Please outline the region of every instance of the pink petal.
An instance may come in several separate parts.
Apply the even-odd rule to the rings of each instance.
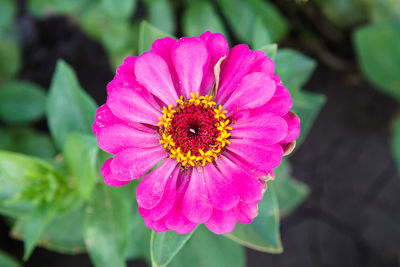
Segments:
[[[243,119],[237,120],[232,126],[231,134],[233,138],[250,139],[255,140],[264,144],[273,144],[278,143],[287,135],[288,126],[286,122],[283,118],[272,113],[259,113],[254,116]]]
[[[120,180],[124,181],[141,178],[144,174],[165,158],[166,158],[167,154],[161,150],[161,147],[157,147],[153,148],[130,148],[118,153],[115,157],[111,165],[111,170],[114,176]]]
[[[118,186],[122,186],[127,184],[131,181],[122,181],[115,179],[110,169],[110,165],[113,159],[112,158],[107,160],[106,160],[102,167],[101,172],[102,177],[103,175],[104,181],[107,185],[115,187]]]
[[[229,54],[223,65],[220,77],[220,86],[219,86],[216,99],[218,103],[223,103],[226,97],[230,95],[238,86],[243,77],[246,76],[254,65],[255,59],[255,53],[249,49],[247,45],[242,44],[234,47],[229,51]]]
[[[120,119],[125,121],[146,123],[155,125],[158,121],[158,117],[162,115],[161,110],[153,98],[146,90],[133,80],[127,79],[121,79],[121,77],[116,76],[107,86],[108,97],[107,100],[107,104],[113,113]]]
[[[294,114],[290,112],[288,112],[283,118],[285,119],[288,125],[287,135],[286,136],[281,142],[284,143],[289,143],[295,140],[299,137],[300,133],[300,118]]]
[[[274,62],[262,51],[256,50],[255,52],[254,50],[256,57],[254,66],[251,71],[252,72],[262,72],[268,75],[269,76],[273,75],[275,69]]]
[[[183,199],[189,183],[187,178],[177,178],[183,181],[178,190],[177,189],[177,193],[174,204],[171,210],[165,217],[165,223],[168,228],[175,231],[179,234],[186,234],[192,231],[196,228],[197,224],[192,222],[185,217],[182,211],[182,205]],[[185,174],[180,171],[180,175],[182,176]]]
[[[203,77],[203,69],[208,66],[209,62],[209,56],[204,42],[201,38],[197,37],[185,37],[178,40],[175,45],[172,51],[171,57],[178,77],[180,86],[180,90],[186,98],[190,97],[190,93],[195,93],[200,91],[200,87]]]
[[[224,211],[222,210],[214,209],[213,215],[210,218],[205,224],[205,225],[208,229],[216,234],[224,234],[232,232],[235,226],[236,222],[235,212],[231,209],[231,210]]]
[[[194,168],[189,181],[189,185],[184,196],[182,204],[182,209],[185,216],[191,221],[197,223],[202,223],[208,220],[212,213],[213,209],[210,203],[208,198],[208,194],[203,176],[203,173]]]
[[[212,33],[206,30],[200,37],[205,41],[210,57],[210,63],[204,71],[204,75],[200,91],[200,95],[208,94],[214,83],[215,79],[214,71],[214,67],[221,57],[227,56],[229,52],[229,46],[227,41],[223,35],[219,33]]]
[[[143,85],[146,89],[165,103],[165,105],[174,104],[178,98],[177,93],[173,84],[167,63],[158,55],[152,52],[146,52],[141,55],[137,60],[135,66],[135,74],[138,82]]]
[[[134,67],[137,57],[130,56],[126,58],[125,59],[122,65],[119,66],[116,71],[116,75],[119,76],[130,77],[134,80],[135,80]]]
[[[150,51],[157,54],[162,57],[163,60],[167,63],[172,80],[175,88],[178,94],[178,96],[182,95],[182,94],[179,89],[179,85],[177,75],[174,67],[172,62],[171,53],[174,46],[177,41],[174,39],[170,37],[164,37],[166,38],[158,39],[153,43]]]
[[[240,202],[234,210],[236,217],[237,221],[244,224],[248,224],[252,222],[252,221],[258,214],[258,202],[247,203],[241,202]]]
[[[245,168],[249,173],[253,173],[257,171],[266,172],[275,168],[279,165],[282,159],[283,155],[283,150],[279,144],[269,145],[264,145],[259,142],[251,140],[235,139],[230,139],[231,143],[228,147],[227,154],[231,160]]]
[[[235,111],[239,109],[251,109],[259,107],[269,101],[274,94],[276,86],[274,81],[270,77],[263,73],[259,72],[255,72],[245,76],[240,82],[238,87],[233,94],[231,94],[223,105],[223,108],[231,112]]]
[[[240,167],[225,157],[223,155],[218,161],[218,167],[221,172],[225,174],[229,174],[235,186],[241,197],[241,200],[246,203],[251,202],[257,202],[261,200],[263,195],[263,191],[265,187],[261,180],[255,177],[248,174]]]
[[[160,233],[164,232],[168,230],[170,230],[166,227],[164,219],[159,220],[157,221],[153,221],[146,218],[144,218],[145,225],[149,228],[154,230],[155,232]]]
[[[239,201],[240,197],[235,185],[233,183],[230,176],[230,173],[224,173],[217,170],[213,164],[208,164],[203,168],[204,172],[204,178],[206,185],[210,202],[214,208],[217,208],[223,210],[228,210],[236,206]]]
[[[168,180],[175,178],[176,174],[172,172],[177,168],[177,164],[176,160],[166,159],[163,163],[154,170],[147,175],[139,184],[136,191],[137,201],[139,206],[145,209],[152,209],[158,204],[159,204],[163,196]]]
[[[149,128],[140,124],[129,124],[129,126],[113,114],[106,104],[97,110],[93,127],[93,131],[97,138],[99,147],[108,153],[115,154],[127,148],[137,147],[142,148],[158,146],[159,145],[159,141],[154,130],[149,130]]]
[[[271,112],[280,116],[284,116],[291,108],[292,106],[292,102],[289,91],[285,88],[282,86],[278,85],[275,92],[274,96],[265,104],[261,107],[254,110],[253,112],[256,113],[262,113]]]

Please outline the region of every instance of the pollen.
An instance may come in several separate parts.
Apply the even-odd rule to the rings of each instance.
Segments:
[[[170,158],[175,159],[182,167],[186,169],[203,166],[216,160],[230,143],[231,120],[226,118],[227,111],[222,109],[221,105],[217,105],[212,96],[207,95],[199,96],[199,93],[190,93],[191,97],[187,100],[182,96],[176,100],[175,107],[171,104],[167,107],[163,107],[162,114],[157,125],[159,126],[160,142],[163,146],[164,150]]]

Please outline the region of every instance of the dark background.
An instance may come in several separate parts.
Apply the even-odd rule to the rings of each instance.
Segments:
[[[284,253],[279,255],[265,254],[248,249],[248,266],[363,266],[399,266],[400,250],[400,179],[391,156],[390,145],[390,121],[400,108],[395,102],[372,87],[363,77],[357,65],[350,37],[351,30],[340,30],[331,25],[321,14],[318,8],[311,4],[303,8],[287,8],[288,1],[274,1],[291,23],[290,36],[279,46],[294,48],[318,60],[318,68],[304,89],[326,95],[327,101],[305,142],[298,148],[290,159],[294,176],[308,185],[311,190],[310,196],[295,212],[282,220],[281,227]],[[72,20],[61,17],[55,17],[44,20],[33,19],[24,10],[24,1],[19,1],[20,10],[16,21],[23,44],[23,66],[18,78],[30,80],[48,88],[57,58],[63,58],[74,68],[81,84],[100,104],[105,102],[106,96],[105,86],[113,77],[106,54],[101,45],[92,41],[81,32]],[[25,266],[92,266],[87,255],[68,256],[37,248]],[[10,238],[8,226],[0,220],[0,248],[22,259],[23,243]],[[131,261],[128,266],[147,266],[143,261]],[[47,124],[43,120],[35,126],[46,131]],[[305,30],[311,37],[304,37]]]

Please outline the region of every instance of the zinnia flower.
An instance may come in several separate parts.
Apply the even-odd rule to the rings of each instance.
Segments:
[[[253,51],[243,44],[235,46],[230,50],[227,42],[222,34],[206,32],[199,37],[183,38],[176,40],[168,37],[154,41],[150,51],[138,57],[128,57],[117,70],[114,79],[107,85],[108,101],[97,110],[93,131],[101,149],[116,156],[103,163],[102,172],[106,185],[121,186],[144,176],[137,188],[136,196],[140,213],[148,227],[157,232],[173,230],[180,234],[188,233],[201,223],[217,234],[232,232],[237,221],[248,225],[257,214],[258,205],[266,188],[265,181],[273,177],[273,169],[279,165],[283,156],[294,148],[294,141],[299,135],[299,118],[289,111],[292,103],[288,90],[284,88],[279,78],[274,72],[274,63],[261,51]]]

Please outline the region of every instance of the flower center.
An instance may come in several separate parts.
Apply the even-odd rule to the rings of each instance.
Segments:
[[[216,160],[230,142],[229,140],[231,127],[229,126],[230,120],[226,118],[225,114],[227,111],[223,110],[221,105],[217,106],[212,97],[207,95],[199,97],[198,93],[195,94],[191,93],[191,98],[184,101],[182,95],[174,108],[172,104],[167,107],[163,107],[163,117],[159,117],[160,135],[160,142],[164,147],[170,158],[175,158],[184,168],[191,168],[197,166],[203,166]]]

